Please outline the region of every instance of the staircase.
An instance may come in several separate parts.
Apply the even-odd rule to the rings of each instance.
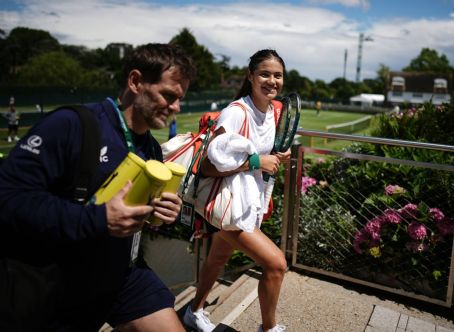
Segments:
[[[204,310],[209,314],[210,319],[216,326],[215,332],[224,331],[238,331],[230,327],[230,326],[257,297],[257,290],[259,273],[252,270],[247,271],[249,272],[243,274],[232,283],[224,282],[220,280],[214,285],[207,299]],[[175,309],[182,322],[186,308],[194,297],[196,290],[195,286],[190,286],[176,297]],[[186,331],[192,331],[190,328]]]
[[[257,297],[258,278],[260,277],[260,273],[250,269],[233,282],[218,280],[214,285],[207,299],[204,310],[209,314],[210,319],[216,326],[215,332],[232,332],[239,331],[229,327]],[[187,307],[195,296],[196,290],[195,286],[190,286],[176,296],[175,305],[175,309],[182,323],[183,317]],[[106,323],[98,332],[113,332],[117,331]],[[191,329],[187,328],[187,331],[194,331]]]

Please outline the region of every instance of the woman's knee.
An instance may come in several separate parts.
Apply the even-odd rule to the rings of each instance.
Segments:
[[[283,253],[279,250],[278,250],[271,255],[266,261],[263,267],[265,271],[269,273],[273,273],[274,274],[283,276],[285,273],[287,269],[287,262]]]

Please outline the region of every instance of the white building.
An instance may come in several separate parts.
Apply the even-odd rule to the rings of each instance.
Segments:
[[[365,106],[373,106],[380,105],[384,104],[385,96],[381,94],[359,94],[361,95],[354,96],[350,98],[350,104],[354,105]]]

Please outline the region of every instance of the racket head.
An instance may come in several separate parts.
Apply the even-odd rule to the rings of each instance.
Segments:
[[[272,152],[279,152],[284,142],[286,133],[286,123],[287,119],[288,107],[286,107],[286,98],[284,98],[280,101],[282,102],[282,107],[281,111],[276,128],[276,130],[273,148]]]
[[[296,93],[291,93],[285,97],[285,103],[283,103],[283,108],[286,108],[287,120],[286,119],[287,127],[285,133],[284,139],[280,148],[279,152],[284,152],[288,150],[293,142],[299,123],[301,107],[301,100],[300,96]]]

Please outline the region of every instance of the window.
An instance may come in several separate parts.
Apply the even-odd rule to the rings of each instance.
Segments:
[[[435,79],[434,80],[434,93],[442,94],[446,94],[448,85],[447,84],[447,80],[442,78],[437,78]]]
[[[405,89],[405,80],[403,77],[399,76],[396,76],[392,78],[392,91],[404,91]]]

